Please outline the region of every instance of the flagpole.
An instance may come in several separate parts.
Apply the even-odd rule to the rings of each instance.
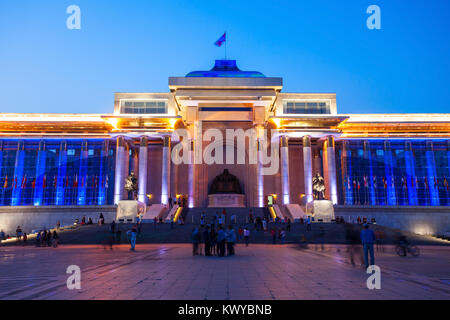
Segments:
[[[225,60],[227,60],[227,38],[225,41]],[[225,33],[226,35],[226,32]]]

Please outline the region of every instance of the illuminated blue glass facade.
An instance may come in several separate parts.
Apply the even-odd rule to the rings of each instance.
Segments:
[[[115,140],[94,140],[90,139],[82,140],[33,139],[15,140],[4,139],[0,143],[0,206],[55,205],[102,205],[113,204],[115,156]]]
[[[437,206],[450,206],[450,194],[449,190],[450,172],[450,142],[446,140],[402,140],[398,139],[386,140],[353,140],[341,141],[337,151],[337,171],[342,173],[338,175],[339,193],[339,203],[349,205],[402,205]]]

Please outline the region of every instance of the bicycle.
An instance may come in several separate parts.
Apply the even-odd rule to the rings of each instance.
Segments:
[[[400,256],[406,257],[408,253],[415,257],[419,256],[420,255],[420,251],[418,247],[414,245],[406,244],[398,244],[395,248],[395,252]]]

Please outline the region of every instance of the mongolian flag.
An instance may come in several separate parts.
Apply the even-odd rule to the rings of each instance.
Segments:
[[[357,180],[357,186],[358,192],[360,189],[360,182],[361,181]]]
[[[95,176],[92,176],[92,187],[95,187],[96,183],[95,180]]]
[[[8,188],[8,177],[6,174],[5,180],[3,186],[3,188],[6,188],[4,189]]]
[[[415,180],[415,185],[417,189],[419,186],[418,179],[416,175]]]
[[[17,176],[14,177],[13,187],[14,189],[17,188],[17,184],[18,180],[17,182]]]
[[[32,181],[31,185],[33,190],[34,188],[35,190],[36,179],[35,177]]]
[[[47,181],[46,175],[46,173],[43,177],[43,187],[45,190]]]
[[[226,43],[226,32],[213,44],[216,46],[221,47],[221,46],[225,41]]]
[[[27,180],[26,175],[22,178],[21,187],[23,190],[26,186]]]
[[[98,176],[95,176],[95,180],[93,177],[94,187],[95,188],[97,188],[98,182]]]
[[[74,180],[73,184],[73,188],[77,188],[78,186],[78,179],[76,174]]]
[[[65,187],[68,187],[69,183],[69,179],[67,175],[66,174],[65,183]]]
[[[105,188],[107,189],[109,185],[108,184],[108,180],[109,180],[108,176],[106,176],[105,181]]]
[[[448,193],[449,189],[449,184],[446,178],[444,176],[444,185]]]
[[[366,176],[364,176],[364,187],[367,188],[368,186],[368,177]]]
[[[54,183],[53,184],[55,189],[57,186],[57,175],[55,175],[54,178]]]
[[[411,177],[411,184],[413,188],[415,185],[415,181],[413,177]]]
[[[437,178],[435,176],[434,178],[434,187],[437,188],[439,182]]]
[[[375,175],[373,178],[373,185],[376,190],[377,187],[377,179]]]
[[[424,183],[425,189],[428,189],[428,181],[426,177],[424,177]]]
[[[405,177],[402,177],[402,183],[404,188],[406,189],[407,187],[407,181]]]
[[[387,183],[385,178],[383,177],[382,179],[383,185],[386,190],[387,187]]]
[[[351,185],[349,177],[347,177],[347,187],[349,191],[351,189]]]

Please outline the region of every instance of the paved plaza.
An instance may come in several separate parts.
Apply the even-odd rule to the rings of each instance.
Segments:
[[[57,248],[15,247],[0,247],[0,299],[169,299],[197,299],[202,300],[231,299],[406,299],[450,299],[450,246],[421,246],[421,257],[415,258],[411,257],[403,258],[394,254],[392,247],[386,247],[386,253],[376,253],[376,263],[381,269],[381,290],[370,290],[365,286],[368,276],[363,268],[349,264],[346,245],[325,245],[324,250],[319,246],[312,245],[306,250],[293,245],[252,245],[247,248],[241,244],[236,247],[237,255],[233,257],[220,257],[191,256],[191,246],[186,244],[147,244],[138,246],[136,252],[130,252],[128,246],[122,245],[111,250],[92,245],[68,245]],[[69,290],[66,285],[67,277],[66,270],[69,265],[78,265],[81,269],[81,290]]]

